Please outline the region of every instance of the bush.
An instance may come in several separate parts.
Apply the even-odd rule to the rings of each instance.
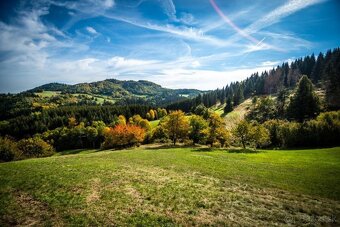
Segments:
[[[133,146],[138,145],[142,142],[143,142],[145,135],[145,130],[138,126],[134,125],[128,125],[118,125],[113,128],[108,128],[104,133],[105,140],[104,141],[102,145],[103,150],[104,149],[117,148],[129,147]]]
[[[242,120],[233,130],[233,134],[237,141],[242,145],[242,146],[244,150],[248,144],[249,145],[255,147],[255,148],[268,146],[270,143],[270,138],[269,131],[263,126],[255,122],[256,123],[250,123],[246,120]]]
[[[279,130],[281,125],[285,123],[285,121],[279,120],[269,120],[265,122],[264,122],[263,126],[269,131],[269,136],[271,144],[274,147],[278,147],[282,145],[281,142],[281,140],[279,136]]]
[[[169,141],[169,137],[168,137],[166,129],[165,130],[163,123],[162,125],[162,121],[154,130],[153,128],[152,137],[152,141],[164,143],[167,143]]]
[[[303,122],[303,123],[274,120],[268,121],[263,124],[269,130],[271,143],[275,146],[287,147],[315,147],[336,146],[340,145],[340,142],[338,138],[340,134],[340,111],[335,112],[326,112],[319,115],[315,120],[311,120]]]
[[[21,154],[19,158],[24,158],[41,157],[45,157],[53,155],[54,151],[54,148],[49,144],[40,138],[39,137],[35,137],[33,138],[23,139],[18,142],[18,148]]]
[[[18,150],[17,145],[15,141],[7,137],[2,138],[1,136],[0,138],[0,161],[2,161],[6,162],[11,161],[17,159],[19,151],[18,153]]]
[[[263,126],[255,123],[251,125],[251,137],[252,143],[253,143],[255,148],[262,148],[268,146],[270,143],[270,135],[268,130]]]

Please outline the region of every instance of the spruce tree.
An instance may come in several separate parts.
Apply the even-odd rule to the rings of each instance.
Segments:
[[[324,57],[322,53],[321,52],[318,56],[316,63],[313,68],[311,75],[311,80],[314,82],[312,83],[317,83],[321,78],[324,66]]]
[[[234,93],[233,102],[234,106],[236,106],[243,102],[244,98],[243,91],[243,89],[239,84],[238,87],[235,94]]]
[[[287,110],[287,114],[290,119],[296,120],[301,122],[306,119],[309,119],[315,117],[319,113],[320,109],[320,105],[319,100],[317,96],[314,91],[313,85],[306,75],[303,75],[299,81],[296,93],[295,94],[291,99]]]
[[[224,113],[228,113],[232,111],[233,110],[232,101],[231,97],[229,95],[226,102],[226,105],[224,109]]]
[[[339,71],[337,73],[336,66],[332,63],[327,66],[325,70],[325,74],[327,79],[326,86],[326,100],[328,108],[334,110],[338,110],[340,107],[340,75]],[[340,71],[340,65],[337,61],[338,67]],[[339,58],[340,60],[340,56],[339,54]]]

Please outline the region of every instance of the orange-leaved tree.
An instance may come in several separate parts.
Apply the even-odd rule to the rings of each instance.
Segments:
[[[145,130],[139,126],[127,124],[128,125],[119,125],[121,124],[117,125],[113,128],[109,128],[105,130],[104,135],[105,139],[102,145],[102,148],[106,149],[113,148],[119,148],[128,147],[136,145],[138,145],[144,140],[145,134]]]

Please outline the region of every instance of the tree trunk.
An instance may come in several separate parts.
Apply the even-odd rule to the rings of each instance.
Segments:
[[[242,140],[243,149],[245,149],[246,148],[244,140],[242,138],[241,142]]]

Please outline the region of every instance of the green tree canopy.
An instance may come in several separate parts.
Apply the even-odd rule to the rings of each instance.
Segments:
[[[313,118],[318,115],[318,114],[320,110],[320,103],[318,98],[314,91],[313,85],[311,81],[309,80],[307,76],[303,75],[299,81],[296,92],[292,98],[291,97],[290,103],[287,110],[287,114],[290,119],[293,119],[302,122],[303,120]]]
[[[208,122],[202,117],[197,115],[193,115],[190,119],[190,128],[189,137],[193,142],[193,144],[200,143],[198,142],[203,142],[206,138],[208,134]]]

